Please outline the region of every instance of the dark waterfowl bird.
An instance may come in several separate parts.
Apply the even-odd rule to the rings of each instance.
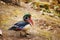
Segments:
[[[18,22],[14,24],[10,29],[9,27],[9,30],[13,30],[17,31],[24,30],[24,27],[29,24],[32,25],[33,25],[33,20],[32,22],[31,15],[29,14],[27,14],[23,16],[23,21]]]

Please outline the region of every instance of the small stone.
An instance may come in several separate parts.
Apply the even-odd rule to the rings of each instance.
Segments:
[[[0,30],[0,37],[2,37],[2,30]]]
[[[33,39],[28,39],[31,40]]]
[[[58,16],[55,16],[55,18],[58,18]]]
[[[43,25],[46,26],[46,24]]]
[[[0,34],[2,34],[2,30],[0,30]]]
[[[52,13],[48,14],[49,16],[53,17],[54,15],[55,14]]]
[[[5,2],[1,1],[2,4],[5,4]]]
[[[44,15],[43,11],[40,11],[40,14]]]

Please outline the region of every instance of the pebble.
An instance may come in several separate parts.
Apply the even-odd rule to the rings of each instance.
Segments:
[[[58,18],[58,16],[55,16],[55,18]]]
[[[53,17],[54,15],[55,14],[52,13],[48,14],[49,16]]]
[[[0,30],[0,37],[2,37],[2,30]]]
[[[1,3],[5,5],[5,2],[1,1]]]
[[[2,30],[0,30],[0,34],[2,34]]]

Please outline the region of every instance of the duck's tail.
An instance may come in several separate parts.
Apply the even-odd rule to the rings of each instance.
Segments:
[[[7,30],[16,30],[16,27],[12,26],[12,27]]]

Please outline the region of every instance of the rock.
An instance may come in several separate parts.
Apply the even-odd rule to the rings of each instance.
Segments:
[[[5,5],[5,2],[1,1],[0,2]]]
[[[0,30],[0,37],[4,36],[2,34],[2,30]]]
[[[52,17],[54,17],[54,14],[52,13],[47,14]]]
[[[58,16],[55,16],[55,18],[58,18]]]
[[[39,13],[43,15],[44,14],[43,11],[39,11],[41,12]]]

